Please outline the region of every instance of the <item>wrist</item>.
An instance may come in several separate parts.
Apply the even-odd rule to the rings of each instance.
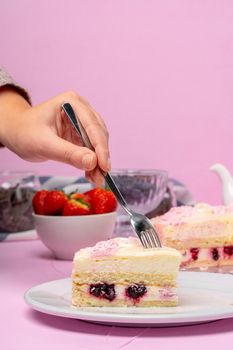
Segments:
[[[25,111],[31,108],[30,104],[19,94],[17,92],[12,86],[5,86],[0,88],[0,143],[10,148],[11,140],[14,139],[15,131],[16,133],[20,122],[20,115]]]

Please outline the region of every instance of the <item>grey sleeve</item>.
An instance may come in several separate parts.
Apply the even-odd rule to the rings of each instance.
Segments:
[[[27,91],[15,82],[8,72],[1,66],[0,67],[0,88],[3,87],[9,86],[13,88],[22,96],[31,104],[31,99]]]
[[[27,91],[15,82],[8,72],[1,66],[0,67],[0,90],[2,86],[3,87],[7,87],[8,86],[12,88],[16,91],[23,97],[27,100],[29,104],[31,104],[31,100],[29,95]],[[3,146],[0,141],[0,147],[4,147]]]

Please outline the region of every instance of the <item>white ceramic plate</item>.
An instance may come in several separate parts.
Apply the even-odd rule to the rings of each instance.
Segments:
[[[135,308],[119,308],[109,307],[95,308],[91,307],[87,308],[75,308],[70,305],[71,295],[71,279],[66,279],[56,280],[33,287],[25,293],[25,301],[34,309],[44,313],[58,316],[78,319],[97,323],[135,327],[143,326],[144,327],[152,326],[156,327],[167,326],[173,326],[198,323],[233,317],[233,276],[229,274],[220,274],[201,272],[179,272],[179,306],[175,307]]]

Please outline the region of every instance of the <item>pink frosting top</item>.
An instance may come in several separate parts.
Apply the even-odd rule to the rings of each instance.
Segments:
[[[183,206],[171,208],[168,212],[161,216],[154,218],[152,222],[158,223],[164,225],[178,225],[180,224],[198,220],[215,218],[217,216],[233,215],[233,205],[225,206],[212,206],[204,203],[200,203],[193,207],[189,206]]]
[[[95,257],[102,256],[109,256],[114,254],[118,247],[118,242],[115,240],[111,239],[107,241],[102,241],[98,242],[95,246],[91,248],[91,256]]]
[[[119,237],[105,241],[101,241],[97,243],[94,247],[90,247],[90,254],[92,257],[105,256],[109,256],[113,255],[120,249],[132,249],[135,247],[141,247],[138,239],[133,237],[126,238],[120,237]]]

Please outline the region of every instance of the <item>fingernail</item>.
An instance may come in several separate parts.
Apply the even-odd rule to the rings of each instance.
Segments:
[[[94,159],[93,155],[89,154],[87,154],[83,156],[82,161],[82,165],[85,170],[91,170],[92,168],[93,159]]]

